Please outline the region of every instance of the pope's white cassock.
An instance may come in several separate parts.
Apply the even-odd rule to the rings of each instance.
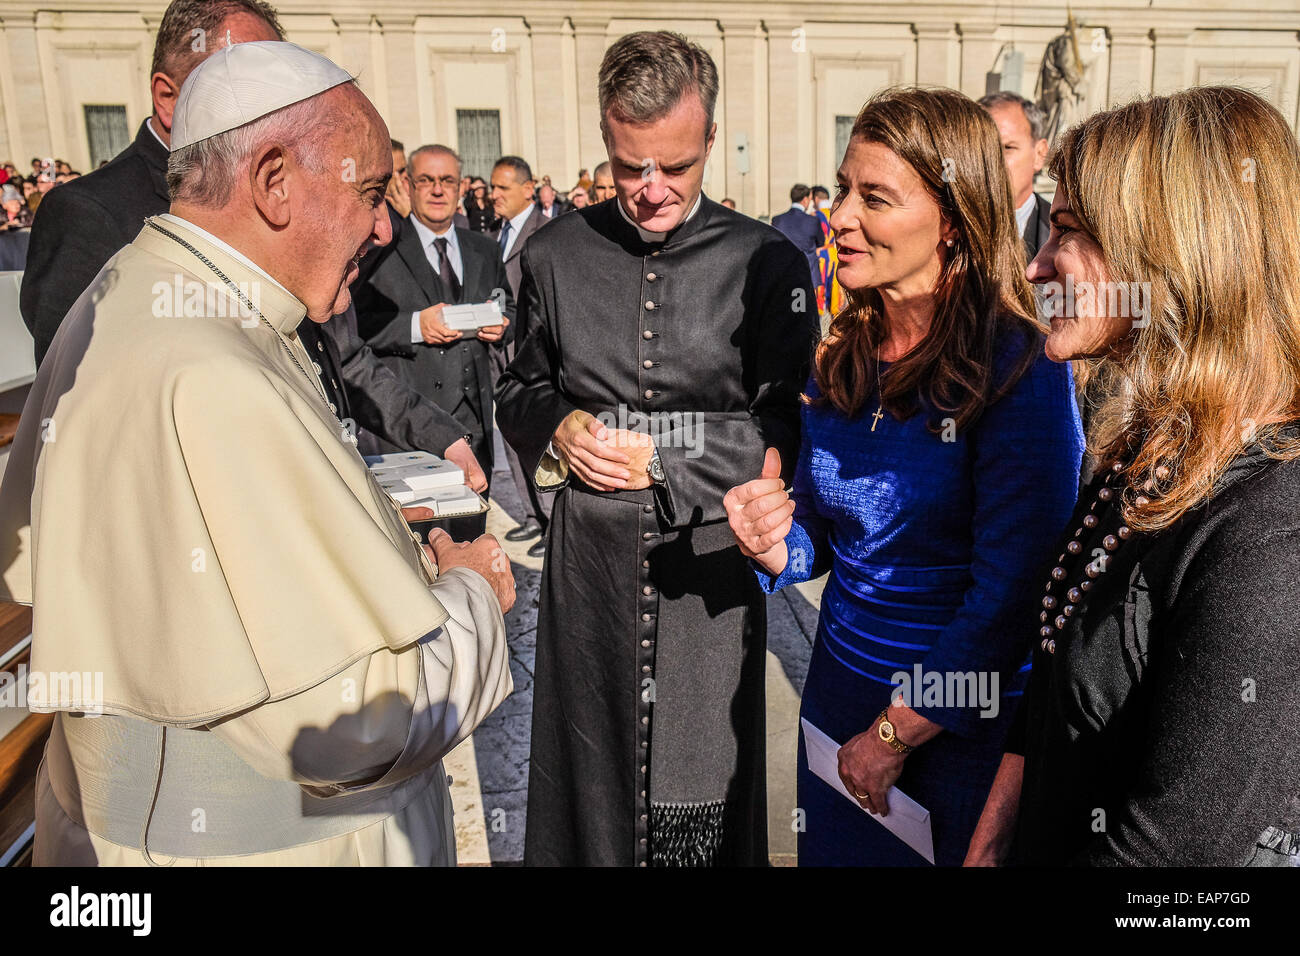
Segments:
[[[66,318],[31,391],[0,492],[0,598],[34,605],[30,709],[58,713],[37,781],[36,863],[122,865],[146,863],[359,865],[454,864],[455,846],[447,779],[440,760],[512,690],[501,608],[485,578],[462,567],[437,576],[392,500],[380,489],[306,372],[313,364],[293,332],[306,314],[302,303],[235,250],[179,218],[152,220],[104,269]],[[244,288],[256,288],[265,322],[250,323],[236,298],[186,244]],[[177,283],[206,290],[202,309],[159,308],[160,295],[174,298]]]

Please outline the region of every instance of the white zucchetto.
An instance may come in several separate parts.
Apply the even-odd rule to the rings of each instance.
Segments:
[[[353,81],[353,77],[325,56],[292,43],[280,41],[257,41],[232,44],[209,56],[187,78],[179,94],[171,131],[171,151],[178,149],[247,124],[285,107],[318,95],[336,86]]]

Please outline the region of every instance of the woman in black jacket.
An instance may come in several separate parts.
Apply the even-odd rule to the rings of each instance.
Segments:
[[[1059,184],[1051,212],[1051,236],[1027,271],[1043,291],[1052,328],[1046,351],[1055,360],[1084,359],[1085,373],[1104,380],[1088,439],[1097,469],[1061,539],[1057,559],[1043,574],[1033,673],[1004,757],[968,853],[966,864],[1283,865],[1300,863],[1300,629],[1294,595],[1300,572],[1300,208],[1293,188],[1300,179],[1300,152],[1286,121],[1272,106],[1242,89],[1198,88],[1097,114],[1066,133],[1050,167]]]

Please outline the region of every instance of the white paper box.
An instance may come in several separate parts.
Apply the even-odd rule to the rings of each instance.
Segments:
[[[445,306],[442,312],[442,321],[449,329],[459,331],[474,331],[481,328],[502,325],[503,315],[495,301],[490,302],[450,305]]]

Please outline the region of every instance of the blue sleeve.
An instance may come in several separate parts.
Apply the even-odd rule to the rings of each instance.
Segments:
[[[766,593],[773,593],[791,584],[812,580],[829,571],[831,564],[831,549],[829,539],[831,522],[818,512],[814,494],[815,478],[812,473],[813,439],[809,426],[810,408],[805,404],[801,410],[803,439],[790,495],[796,504],[792,527],[785,539],[789,556],[786,566],[778,577],[771,575],[755,564],[754,569],[761,589]],[[814,385],[810,382],[806,391],[813,395]]]
[[[1038,360],[1007,395],[986,410],[970,431],[973,490],[971,584],[954,619],[940,634],[921,664],[926,674],[948,674],[998,674],[999,688],[1007,688],[1027,656],[1036,631],[1042,582],[1036,578],[1074,508],[1084,443],[1069,365],[1048,361],[1039,346]],[[973,737],[982,731],[978,707],[920,707],[913,703],[914,710],[956,734]],[[1003,697],[1002,707],[1016,703]]]

